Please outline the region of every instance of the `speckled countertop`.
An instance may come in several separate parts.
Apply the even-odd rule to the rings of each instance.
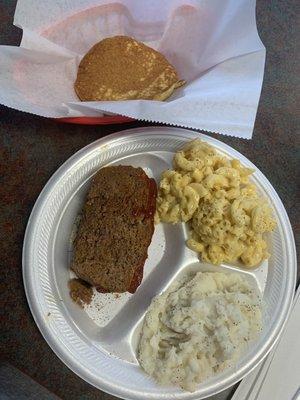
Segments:
[[[1,184],[0,188],[1,208],[0,218],[1,290],[1,355],[7,362],[25,373],[62,399],[113,399],[114,397],[100,392],[79,378],[58,359],[41,336],[29,311],[23,287],[21,258],[23,237],[27,221],[36,198],[49,178],[58,167],[77,150],[99,138],[116,131],[146,125],[138,122],[108,126],[83,126],[62,124],[51,120],[23,113],[0,106],[0,171]],[[297,72],[296,33],[296,2],[289,0],[258,0],[257,8],[258,30],[267,50],[267,57],[264,83],[256,121],[253,139],[249,141],[222,136],[213,135],[238,150],[256,164],[268,178],[276,189],[284,204],[290,218],[297,244],[299,245],[299,117],[296,94]],[[18,45],[21,37],[21,32],[12,25],[15,1],[0,0],[0,45]]]

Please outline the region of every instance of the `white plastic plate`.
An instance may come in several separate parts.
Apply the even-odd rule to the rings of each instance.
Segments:
[[[108,136],[87,146],[72,157],[53,175],[38,198],[29,220],[24,241],[23,258],[23,271],[24,283],[29,305],[38,327],[53,350],[68,367],[85,380],[102,390],[125,399],[147,400],[154,399],[200,399],[214,394],[236,383],[255,367],[269,352],[283,328],[291,306],[296,278],[296,256],[293,235],[286,212],[277,194],[265,176],[245,157],[220,141],[199,133],[177,128],[152,127],[125,131]],[[162,171],[170,167],[174,152],[188,141],[197,137],[209,143],[224,155],[239,159],[243,164],[256,170],[252,179],[262,195],[269,199],[279,226],[269,238],[271,258],[255,270],[242,271],[238,267],[226,265],[215,267],[200,263],[196,254],[185,247],[186,230],[183,224],[174,225],[162,224],[156,226],[145,267],[143,282],[134,295],[96,294],[92,304],[83,310],[71,301],[68,288],[68,281],[72,275],[69,268],[77,216],[80,212],[92,177],[98,169],[106,165],[130,165],[144,168],[147,173],[158,181]],[[236,366],[200,384],[194,393],[185,392],[175,387],[159,386],[141,370],[136,359],[136,347],[143,316],[153,297],[167,288],[174,278],[189,269],[235,271],[254,281],[263,295],[265,305],[264,316],[264,328],[260,339],[249,347],[248,351]]]

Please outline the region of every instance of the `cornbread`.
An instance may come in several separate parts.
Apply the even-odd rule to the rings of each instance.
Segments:
[[[163,55],[142,43],[132,38],[125,36],[115,36],[103,40],[93,46],[83,58],[80,63],[75,84],[75,90],[81,101],[99,101],[122,100],[138,99],[165,100],[172,94],[175,89],[183,85],[185,82],[179,79],[176,71]]]
[[[102,292],[129,292],[134,293],[141,282],[143,274],[143,269],[154,230],[154,218],[156,198],[156,185],[154,180],[149,178],[142,169],[129,166],[113,166],[100,169],[96,174],[89,190],[83,210],[83,214],[74,244],[74,255],[71,268],[78,277],[92,285]]]
[[[234,367],[248,346],[249,342],[257,338],[262,326],[261,307],[261,298],[255,287],[237,273],[199,272],[195,275],[188,275],[174,282],[168,290],[153,300],[146,314],[138,350],[138,359],[143,369],[161,384],[178,385],[185,390],[194,391],[197,384],[229,367]]]

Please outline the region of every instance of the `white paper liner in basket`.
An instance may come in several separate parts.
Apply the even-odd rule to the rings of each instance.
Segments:
[[[18,0],[14,24],[23,29],[23,38],[20,47],[0,46],[0,103],[16,109],[48,117],[102,116],[105,111],[144,120],[160,122],[215,132],[251,139],[262,83],[265,58],[265,49],[258,36],[256,25],[254,0],[196,0],[140,1],[120,0],[115,3],[91,0],[54,1],[38,0]],[[134,37],[163,53],[175,67],[181,79],[187,80],[187,85],[177,90],[166,102],[139,100],[104,102],[79,102],[73,87],[80,60],[93,44],[106,37],[120,34]]]

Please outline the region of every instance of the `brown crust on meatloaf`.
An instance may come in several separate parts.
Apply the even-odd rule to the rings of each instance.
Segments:
[[[101,292],[123,292],[127,291],[134,293],[141,282],[143,274],[143,269],[154,230],[154,215],[156,204],[156,184],[154,180],[149,178],[142,169],[129,166],[114,166],[103,168],[97,172],[90,187],[83,210],[83,214],[74,245],[74,257],[71,267],[78,277],[93,285]]]

